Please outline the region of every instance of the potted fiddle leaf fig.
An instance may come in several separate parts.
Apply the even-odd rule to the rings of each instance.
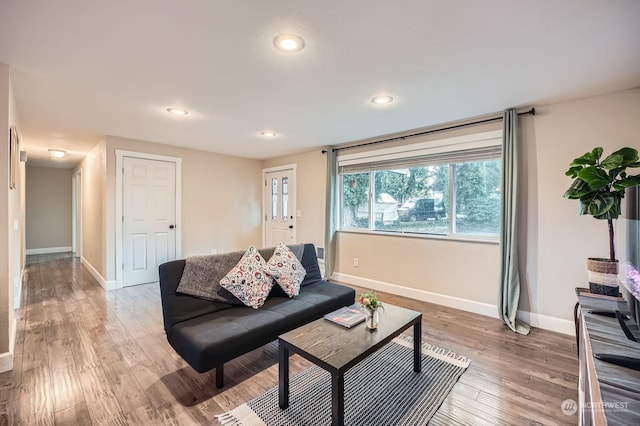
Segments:
[[[601,160],[603,148],[597,147],[572,161],[566,175],[575,180],[564,194],[564,198],[580,200],[580,215],[591,215],[596,219],[607,221],[609,232],[609,259],[589,258],[587,263],[590,289],[593,293],[618,296],[618,263],[615,253],[615,246],[613,220],[618,218],[621,213],[621,202],[624,197],[626,189],[640,185],[640,175],[627,175],[627,168],[639,168],[640,164],[637,149],[626,147],[621,149]]]

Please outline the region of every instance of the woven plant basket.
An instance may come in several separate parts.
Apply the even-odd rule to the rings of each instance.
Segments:
[[[587,264],[590,291],[596,294],[600,294],[610,296],[619,296],[618,277],[618,261],[612,261],[608,259],[598,258],[589,258]]]

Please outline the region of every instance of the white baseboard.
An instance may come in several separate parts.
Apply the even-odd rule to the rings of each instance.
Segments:
[[[573,321],[525,311],[518,311],[517,318],[531,325],[531,326],[565,334],[575,336],[575,325]]]
[[[27,249],[25,250],[25,254],[28,255],[34,255],[47,254],[56,253],[71,252],[73,247],[69,246],[67,247],[51,247],[47,248]]]
[[[333,279],[345,283],[398,295],[405,297],[462,310],[494,318],[498,318],[498,309],[496,305],[445,295],[384,282],[341,273],[335,273]],[[572,321],[524,311],[518,311],[518,318],[528,323],[532,326],[566,334],[575,335],[575,327]]]
[[[114,280],[107,281],[84,257],[81,257],[81,262],[104,289],[108,291],[111,290],[116,289],[116,281]]]
[[[4,353],[0,354],[0,373],[6,372],[12,370],[13,366],[13,356],[15,347],[16,329],[16,321],[15,317],[11,324],[9,335],[9,351]]]

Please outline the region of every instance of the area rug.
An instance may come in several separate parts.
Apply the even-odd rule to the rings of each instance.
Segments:
[[[409,338],[403,335],[379,350],[347,372],[345,376],[345,424],[353,426],[406,425],[425,425],[435,413],[455,384],[470,364],[470,360],[445,349],[423,344],[422,357],[422,373],[413,372],[413,345]],[[272,388],[256,398],[224,414],[216,416],[222,426],[319,426],[331,424],[331,386],[329,373],[317,366],[313,366],[290,378],[290,390],[289,407],[283,410],[278,407],[278,387]]]

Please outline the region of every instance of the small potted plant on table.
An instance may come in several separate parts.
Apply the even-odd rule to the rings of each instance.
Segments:
[[[372,290],[361,295],[359,299],[360,304],[363,310],[365,310],[367,314],[366,325],[368,329],[373,330],[377,329],[379,321],[379,310],[384,310],[382,303],[378,299],[376,293]]]
[[[640,175],[627,175],[626,168],[640,168],[637,149],[626,147],[613,153],[602,160],[603,148],[597,147],[572,161],[566,175],[574,179],[568,190],[563,194],[566,199],[576,199],[580,201],[580,207],[579,214],[584,215],[592,215],[595,219],[607,220],[609,232],[609,258],[588,258],[589,283],[590,289],[593,293],[618,296],[618,261],[615,254],[615,248],[613,219],[617,219],[621,213],[621,201],[624,197],[626,189],[640,185]]]

